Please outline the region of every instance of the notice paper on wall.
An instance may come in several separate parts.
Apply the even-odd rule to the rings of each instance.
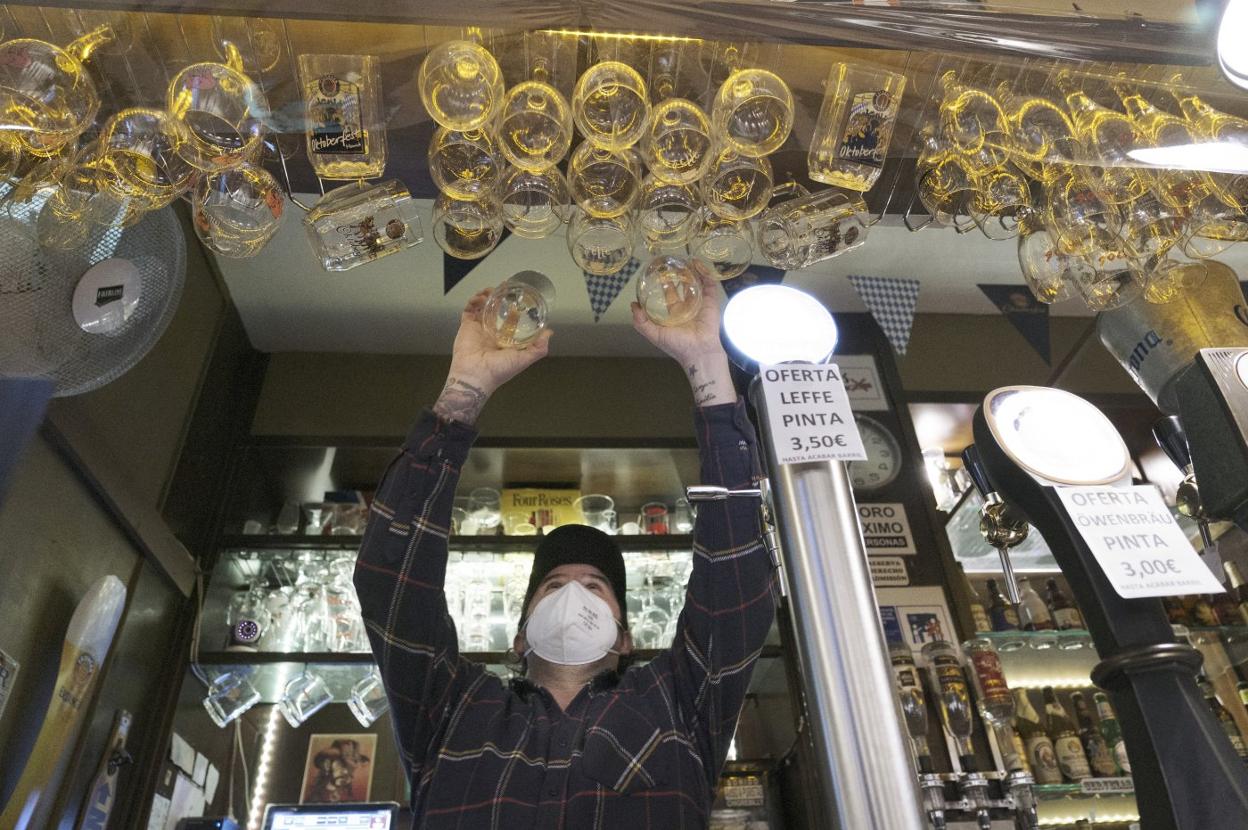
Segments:
[[[760,367],[772,438],[781,464],[834,460],[838,461],[865,460],[867,456],[853,416],[839,368],[834,364],[787,363]]]
[[[1125,599],[1166,596],[1219,593],[1225,589],[1203,561],[1175,520],[1157,488],[1150,484],[1127,487],[1058,487],[1057,491],[1073,522],[1116,592]]]

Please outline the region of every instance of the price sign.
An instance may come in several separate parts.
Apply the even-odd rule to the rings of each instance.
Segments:
[[[1117,593],[1126,599],[1148,597],[1213,593],[1219,593],[1225,589],[1206,566],[1174,519],[1157,489],[1150,485],[1127,487],[1058,487],[1058,493],[1076,526]]]
[[[834,460],[845,461],[866,459],[866,454],[852,414],[846,390],[838,367],[832,364],[787,363],[762,367],[762,379],[771,431],[781,464]]]
[[[1090,778],[1080,781],[1081,792],[1088,794],[1105,794],[1114,793],[1119,794],[1134,793],[1134,787],[1132,777],[1114,777],[1112,778]]]

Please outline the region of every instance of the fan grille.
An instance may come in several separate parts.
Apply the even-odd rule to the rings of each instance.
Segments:
[[[35,237],[34,220],[37,204],[24,210],[10,202],[8,211],[0,206],[0,375],[49,377],[55,382],[57,397],[80,394],[107,384],[133,367],[160,338],[176,310],[185,279],[185,238],[171,207],[150,213],[131,228],[97,229],[80,249],[64,252],[41,248]],[[139,302],[124,326],[109,334],[90,334],[79,327],[72,312],[72,297],[80,277],[93,265],[113,257],[131,261],[139,273],[141,289]]]

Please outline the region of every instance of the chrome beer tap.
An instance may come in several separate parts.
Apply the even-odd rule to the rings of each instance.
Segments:
[[[1020,600],[1019,593],[1010,558],[1009,551],[1020,544],[1028,537],[1029,525],[1017,509],[1005,502],[995,490],[979,457],[977,449],[972,445],[964,449],[962,457],[966,469],[984,501],[981,511],[980,531],[986,541],[997,550],[1001,561],[1007,597],[1016,606]]]

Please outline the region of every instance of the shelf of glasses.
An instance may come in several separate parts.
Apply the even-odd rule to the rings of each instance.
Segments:
[[[233,550],[358,550],[363,537],[356,535],[329,535],[269,534],[245,535],[227,535],[221,539],[221,549]],[[469,535],[456,535],[449,538],[448,546],[451,550],[461,552],[502,553],[528,553],[541,540],[541,536]],[[690,550],[694,540],[692,534],[656,534],[652,535],[616,535],[616,540],[623,551],[658,551],[674,549]]]
[[[991,640],[999,653],[1007,681],[1012,688],[1042,688],[1049,685],[1058,688],[1083,688],[1091,685],[1090,675],[1099,658],[1089,632],[1080,628],[1061,631],[1015,631],[981,632],[974,635]]]

